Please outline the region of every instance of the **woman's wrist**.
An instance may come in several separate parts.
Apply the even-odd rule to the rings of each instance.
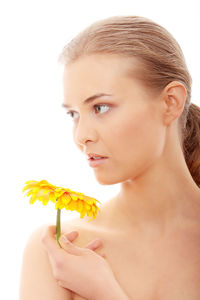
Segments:
[[[101,289],[96,295],[96,297],[91,300],[125,300],[130,300],[128,296],[125,293],[117,282],[116,281],[113,285],[109,285],[107,284],[102,288]]]
[[[103,299],[106,300],[130,300],[127,295],[126,295],[122,289],[117,289],[119,290],[111,290],[105,295],[104,293],[104,295],[101,299],[101,300]],[[99,300],[100,300],[100,299],[99,297]]]

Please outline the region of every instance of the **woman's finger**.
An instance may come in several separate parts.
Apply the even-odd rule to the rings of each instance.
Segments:
[[[59,240],[59,242],[62,248],[68,252],[69,254],[78,255],[83,255],[81,254],[85,253],[86,249],[84,248],[79,247],[75,245],[69,241],[66,234],[62,234]]]
[[[100,239],[96,239],[88,243],[85,248],[82,248],[77,246],[72,243],[77,236],[79,235],[78,231],[72,231],[72,232],[61,234],[59,241],[62,248],[67,251],[68,254],[78,255],[82,255],[83,254],[85,249],[89,249],[93,251],[102,246],[102,242]],[[56,249],[57,251],[62,250],[55,241],[56,237],[56,227],[57,226],[53,225],[52,226],[48,226],[45,230],[42,237],[42,242],[45,248],[49,250],[47,251],[51,254],[55,253]],[[100,254],[99,252],[99,255],[105,258],[105,254]]]
[[[94,251],[98,248],[102,246],[102,244],[103,244],[101,240],[97,238],[97,239],[94,240],[88,243],[85,248],[89,249],[93,251]],[[64,249],[67,251],[69,252],[67,253],[75,254],[75,250],[73,246],[74,246],[72,243],[72,248],[66,245],[65,241],[61,240],[59,240],[62,247]],[[78,236],[78,232],[77,231],[73,231],[64,235],[69,239],[67,240],[71,240],[71,242]],[[102,254],[100,253],[97,254],[101,256],[104,258],[106,258],[106,257],[105,253]],[[82,254],[83,252],[78,250],[76,253],[78,255]],[[80,248],[78,249],[82,249],[84,248]],[[68,242],[67,244],[69,245]],[[77,249],[77,246],[76,247]]]
[[[43,244],[49,247],[50,246],[51,246],[53,241],[55,245],[56,233],[56,226],[54,225],[50,226],[48,226],[44,231],[41,239]],[[72,231],[70,232],[65,234],[70,242],[74,241],[78,236],[79,235],[78,231]]]
[[[86,248],[88,248],[94,251],[95,250],[103,245],[102,241],[100,239],[96,239],[92,241],[88,244],[87,244]],[[101,254],[102,253],[96,253],[99,255],[103,257],[103,258],[107,258],[106,257],[105,253]]]
[[[70,242],[72,242],[77,238],[79,234],[78,231],[72,231],[68,233],[65,233],[65,234]]]
[[[95,253],[98,255],[104,258],[106,258],[106,254],[104,253]]]
[[[59,240],[62,247],[64,249],[69,253],[77,255],[83,254],[83,250],[87,248],[88,249],[93,250],[93,251],[102,246],[102,241],[100,239],[96,239],[90,242],[85,248],[81,248],[76,246],[72,244],[71,243],[71,248],[69,243],[62,239],[63,240]],[[105,253],[101,254],[102,253],[96,253],[99,255],[103,257],[103,258],[107,258],[106,257]]]
[[[85,248],[88,248],[92,250],[96,250],[98,248],[102,246],[102,241],[100,239],[96,239],[92,241],[87,244]]]
[[[90,242],[87,246],[87,248],[88,248],[94,251],[95,250],[103,245],[102,241],[100,239],[96,239],[96,240]],[[96,253],[99,255],[103,257],[103,258],[107,258],[106,257],[105,253]]]
[[[41,240],[41,241],[43,245],[48,251],[48,252],[52,254],[53,253],[57,251],[59,251],[59,247],[61,251],[61,249],[57,243],[55,243],[56,228],[57,227],[53,225],[51,226],[46,227],[42,235]]]

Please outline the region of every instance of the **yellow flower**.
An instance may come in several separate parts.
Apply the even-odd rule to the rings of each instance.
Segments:
[[[97,199],[87,196],[82,193],[79,193],[71,190],[56,186],[51,184],[45,180],[37,181],[32,180],[26,182],[27,185],[23,188],[23,192],[28,190],[26,197],[31,195],[30,202],[32,204],[37,200],[41,201],[45,206],[49,200],[55,203],[55,208],[60,210],[64,208],[71,211],[75,210],[80,213],[80,218],[83,218],[87,213],[87,216],[91,217],[90,222],[93,217],[94,220],[99,210],[100,213],[100,210],[96,204],[96,202],[101,203]]]
[[[82,193],[75,192],[68,189],[60,188],[56,188],[55,190],[56,196],[58,200],[55,204],[55,209],[59,208],[60,209],[64,208],[67,210],[71,210],[71,211],[75,210],[80,213],[80,218],[83,218],[86,213],[88,217],[93,217],[94,220],[96,216],[98,211],[100,212],[100,210],[96,204],[96,202],[97,202],[101,203],[96,199],[87,196]]]
[[[28,196],[32,195],[30,199],[30,203],[32,204],[37,200],[42,201],[43,205],[47,205],[48,201],[56,202],[56,198],[55,191],[56,186],[52,185],[45,180],[37,181],[31,180],[33,181],[29,181],[25,182],[26,186],[23,188],[23,192],[27,190],[26,196]]]
[[[51,184],[45,180],[37,181],[32,180],[25,182],[26,186],[23,188],[23,192],[28,191],[25,196],[30,196],[31,194],[30,203],[33,204],[37,200],[41,201],[45,206],[49,200],[55,203],[55,208],[57,209],[56,228],[56,239],[60,247],[59,239],[61,234],[60,213],[62,208],[65,208],[67,210],[75,210],[80,213],[80,217],[83,218],[87,213],[87,216],[92,217],[89,221],[91,221],[92,218],[95,219],[98,210],[100,213],[100,209],[97,207],[96,202],[100,202],[93,198],[87,196],[82,193],[79,193],[71,190],[56,186]]]

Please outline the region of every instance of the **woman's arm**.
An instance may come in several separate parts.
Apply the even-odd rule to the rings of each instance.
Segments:
[[[42,245],[41,240],[41,236],[43,232],[46,225],[39,228],[32,233],[26,245],[24,252],[22,266],[21,270],[20,289],[20,300],[37,300],[41,299],[56,300],[72,300],[72,295],[71,291],[62,287],[58,285],[53,275],[51,266],[49,262],[48,256]]]
[[[115,283],[117,284],[114,283],[114,285],[106,286],[98,293],[94,299],[95,300],[127,300],[131,300],[128,297],[121,288],[119,284]]]
[[[90,250],[93,248],[83,248],[73,245],[63,233],[59,241],[62,248],[59,247],[56,241],[55,236],[56,230],[55,226],[49,226],[44,233],[42,240],[42,242],[48,254],[53,272],[54,276],[60,283],[62,287],[68,288],[75,293],[83,297],[80,299],[97,300],[103,299],[116,300],[128,300],[128,298],[119,285],[107,261],[103,258],[101,254],[98,254]]]

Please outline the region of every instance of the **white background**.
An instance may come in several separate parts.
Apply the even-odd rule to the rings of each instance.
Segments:
[[[120,185],[106,186],[99,185],[94,176],[93,169],[89,167],[87,161],[73,143],[72,134],[72,120],[68,119],[61,105],[63,101],[62,86],[62,75],[63,67],[57,63],[58,56],[66,43],[87,26],[96,21],[108,17],[118,15],[140,15],[152,19],[170,31],[180,44],[185,56],[188,67],[193,79],[192,102],[200,106],[200,62],[199,58],[200,48],[199,40],[200,32],[200,23],[198,1],[193,0],[187,1],[141,1],[116,0],[102,1],[33,0],[6,1],[0,2],[0,106],[1,152],[0,156],[1,184],[1,207],[0,211],[1,231],[1,252],[0,259],[1,285],[0,298],[9,299],[18,299],[18,290],[23,250],[30,234],[33,231],[44,223],[55,224],[56,212],[52,203],[44,206],[38,201],[30,206],[28,197],[24,197],[22,189],[26,181],[47,179],[50,183],[84,193],[98,199],[102,203],[117,193]],[[78,212],[62,211],[61,221],[79,216]]]

